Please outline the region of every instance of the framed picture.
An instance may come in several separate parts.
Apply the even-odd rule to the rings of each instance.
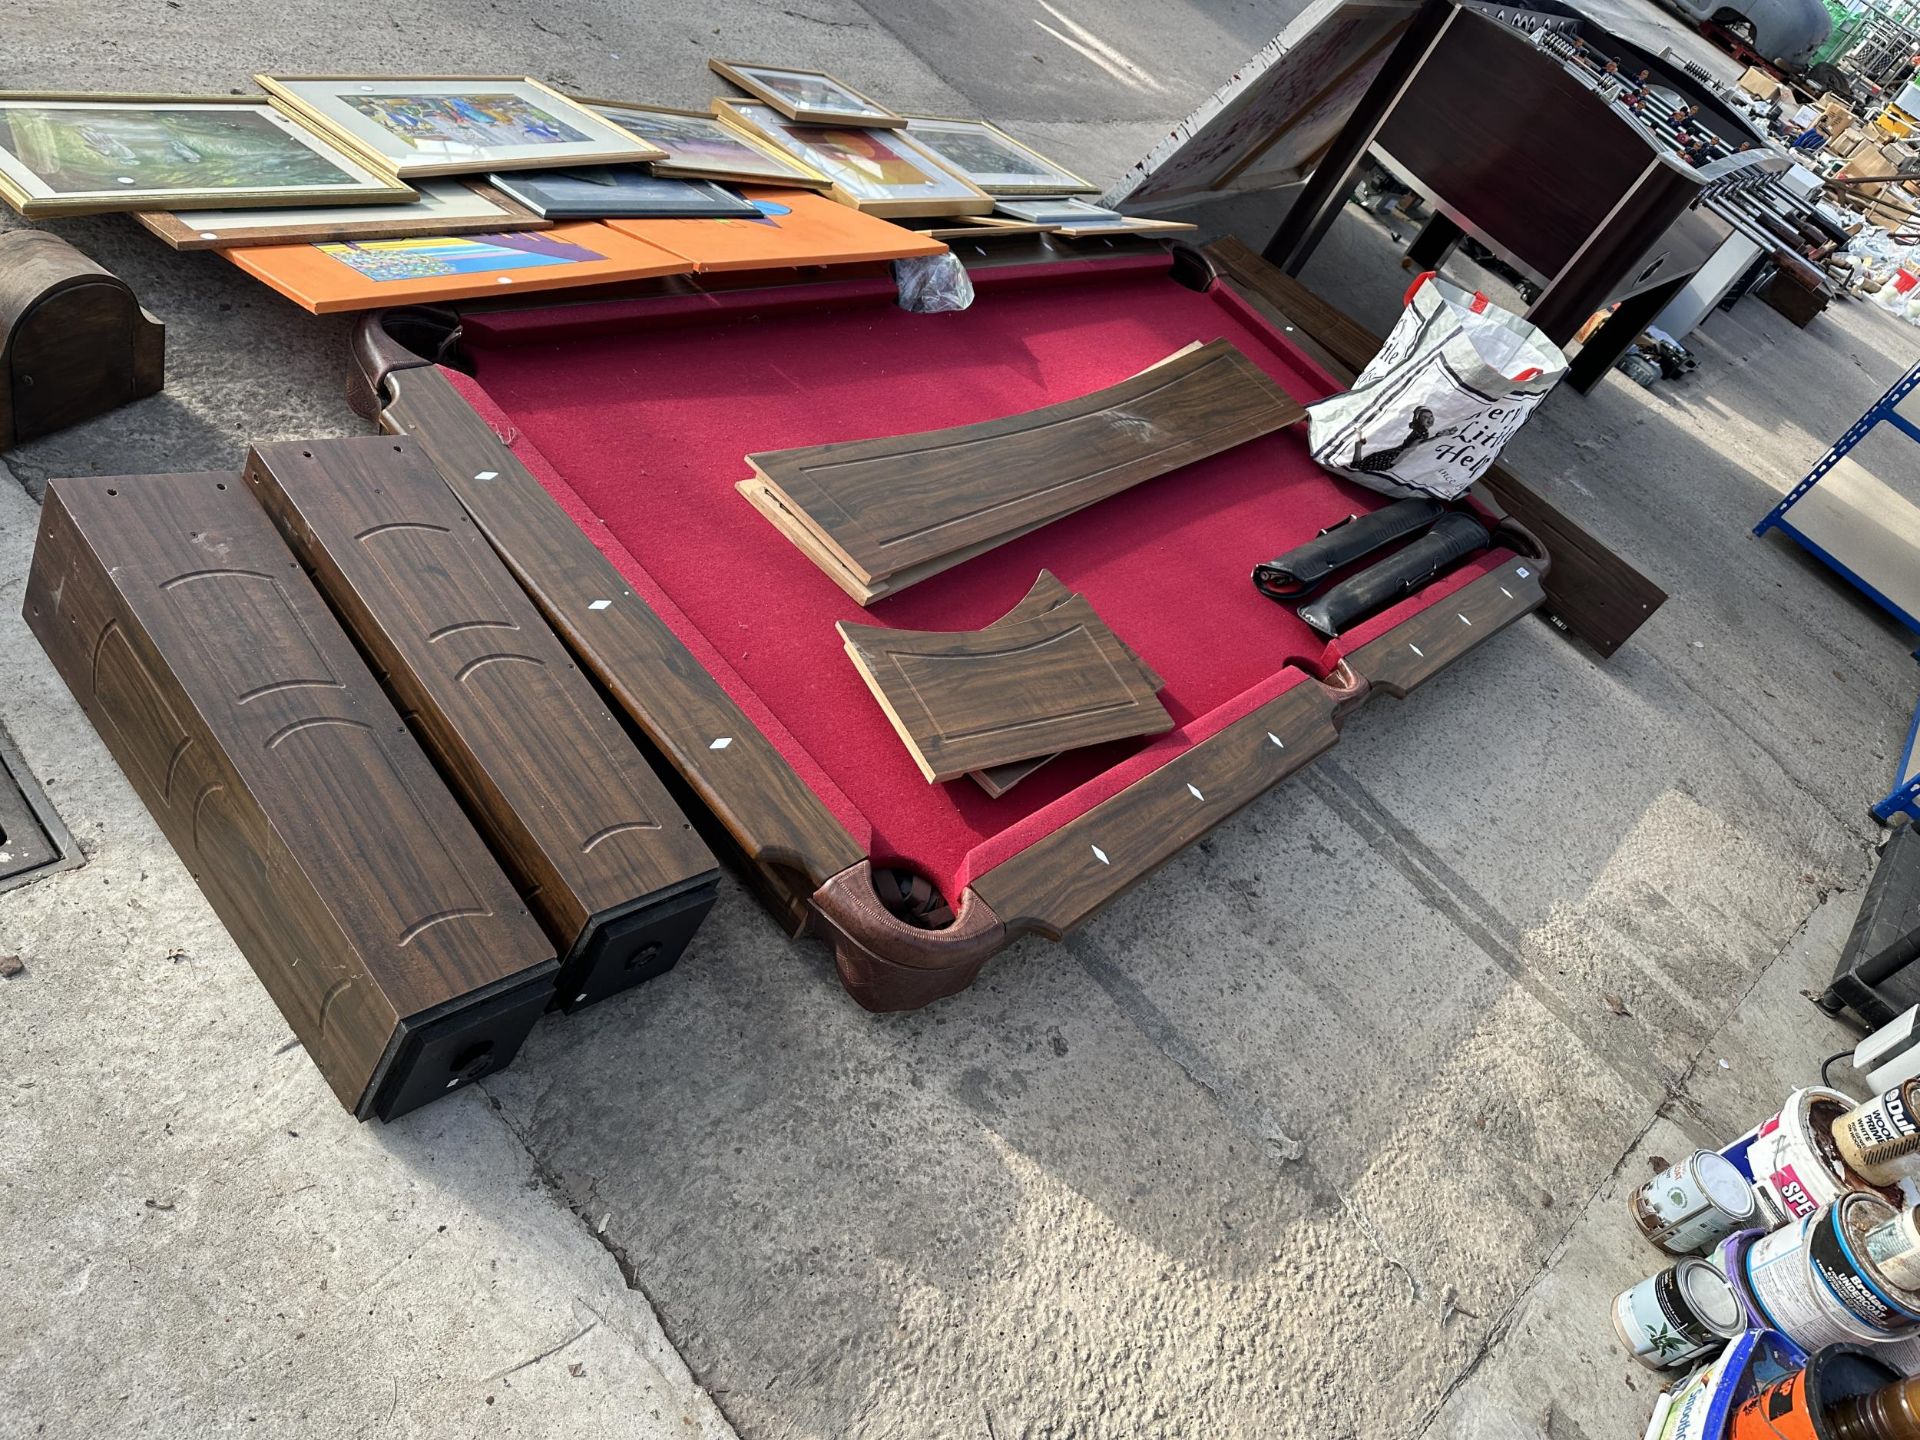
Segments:
[[[710,69],[791,120],[808,124],[887,128],[903,127],[906,119],[824,72],[708,59]]]
[[[418,200],[410,204],[323,207],[242,211],[139,212],[134,218],[176,250],[224,249],[242,246],[544,230],[552,223],[490,188],[470,182],[443,179],[420,182]]]
[[[663,158],[665,152],[533,79],[507,77],[260,76],[254,77],[280,107],[362,157],[405,178],[498,170],[644,162]]]
[[[1059,195],[1096,192],[1098,187],[1052,162],[986,121],[909,115],[906,133],[944,164],[981,189],[996,195]]]
[[[989,213],[994,207],[994,198],[945,167],[900,131],[800,125],[766,106],[744,102],[719,101],[716,108],[724,119],[759,137],[829,178],[835,198],[857,209],[884,217]]]
[[[220,251],[222,257],[311,312],[330,313],[403,304],[437,302],[692,273],[693,262],[600,224],[564,224],[547,231],[245,247]]]
[[[756,137],[724,123],[714,113],[598,100],[584,102],[604,117],[665,152],[666,158],[650,164],[655,175],[743,184],[776,185],[825,190],[831,185],[829,179]]]
[[[415,192],[384,169],[361,163],[256,98],[0,93],[0,196],[27,217],[202,206],[252,207],[411,201]]]
[[[1060,197],[1041,199],[1002,199],[997,206],[997,212],[1016,220],[1049,226],[1066,239],[1133,233],[1191,231],[1198,227],[1190,223],[1148,219],[1127,215],[1075,198]]]
[[[592,168],[497,174],[489,178],[496,189],[539,215],[550,219],[757,218],[760,212],[753,204],[712,181],[663,178],[648,174],[635,167],[596,167]]]

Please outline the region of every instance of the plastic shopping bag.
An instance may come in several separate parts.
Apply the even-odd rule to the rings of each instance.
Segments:
[[[1406,308],[1386,341],[1349,391],[1309,405],[1311,454],[1319,464],[1370,488],[1400,498],[1423,496],[1452,499],[1464,493],[1496,459],[1502,447],[1566,372],[1567,358],[1537,327],[1491,303],[1485,295],[1458,289],[1427,271],[1408,290]]]

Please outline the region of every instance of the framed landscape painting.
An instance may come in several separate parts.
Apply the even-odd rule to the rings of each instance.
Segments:
[[[762,184],[826,190],[831,182],[824,176],[754,136],[724,123],[714,113],[600,100],[586,101],[597,113],[665,152],[666,158],[650,164],[655,175],[743,184]]]
[[[709,68],[790,119],[806,124],[888,128],[904,127],[905,117],[883,106],[824,72],[710,59]]]
[[[547,229],[552,223],[488,187],[456,179],[422,180],[414,203],[375,206],[340,206],[242,211],[215,210],[138,213],[135,219],[176,250],[224,249],[239,246],[460,235]]]
[[[361,163],[256,98],[0,93],[0,195],[27,217],[214,206],[230,208],[411,201],[415,193],[386,170]]]
[[[909,115],[906,133],[934,156],[979,188],[993,194],[1059,195],[1094,192],[1099,188],[1025,146],[987,121]]]
[[[499,170],[645,162],[664,158],[664,151],[534,79],[510,77],[370,77],[261,75],[254,78],[282,108],[370,162],[405,178]]]
[[[769,107],[745,102],[719,101],[716,105],[721,116],[827,176],[837,199],[860,210],[885,217],[989,213],[994,207],[994,198],[945,167],[902,132],[864,128],[812,126],[796,123]]]

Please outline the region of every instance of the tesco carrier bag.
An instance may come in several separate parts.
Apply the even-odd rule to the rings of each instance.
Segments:
[[[1349,390],[1308,406],[1310,453],[1320,465],[1379,492],[1398,497],[1458,498],[1489,468],[1506,442],[1565,374],[1567,358],[1537,327],[1491,303],[1483,293],[1463,291],[1426,271],[1409,288],[1403,313],[1382,347]]]

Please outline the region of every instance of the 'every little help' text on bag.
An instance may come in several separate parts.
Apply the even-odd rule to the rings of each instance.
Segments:
[[[1403,313],[1383,346],[1348,391],[1308,406],[1311,454],[1320,465],[1368,487],[1396,497],[1427,496],[1450,500],[1462,495],[1496,459],[1502,447],[1566,372],[1567,358],[1537,327],[1491,303],[1484,294],[1463,291],[1426,272],[1410,288]]]

